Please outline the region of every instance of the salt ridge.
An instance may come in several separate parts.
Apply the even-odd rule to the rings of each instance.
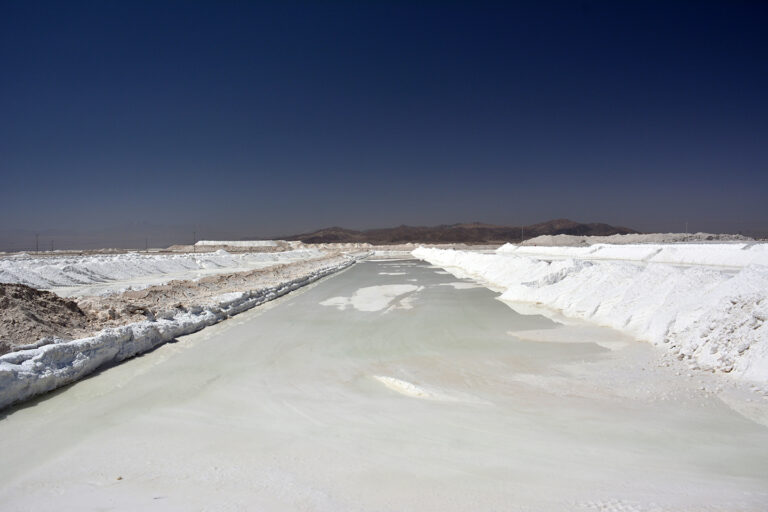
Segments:
[[[180,275],[208,269],[222,269],[255,268],[271,263],[275,264],[322,256],[324,253],[315,249],[303,249],[272,253],[248,253],[232,254],[223,250],[207,253],[188,253],[168,255],[156,255],[133,253],[108,255],[36,257],[24,254],[0,259],[0,282],[17,283],[44,289],[132,279],[139,277],[146,277],[169,274],[178,279]]]
[[[596,244],[586,247],[526,246],[506,244],[496,250],[498,254],[522,255],[542,258],[544,257],[569,258],[596,260],[618,260],[685,265],[704,265],[741,268],[755,264],[768,265],[768,244],[750,243],[735,243],[721,244],[710,243],[706,244],[634,244],[630,245]]]
[[[274,287],[222,295],[212,305],[191,307],[186,310],[174,310],[158,316],[154,321],[144,321],[102,330],[94,336],[71,341],[50,344],[27,350],[13,352],[0,357],[0,408],[25,400],[81,379],[101,367],[119,362],[155,348],[180,336],[192,333],[219,322],[229,317],[269,301],[354,264],[360,258],[348,256],[343,262],[323,268],[304,277],[282,283]]]
[[[504,301],[536,304],[556,310],[567,316],[586,320],[624,332],[638,339],[648,341],[689,362],[692,368],[729,373],[736,378],[757,383],[768,390],[768,266],[762,264],[767,245],[751,246],[746,250],[742,244],[727,244],[730,249],[714,246],[711,254],[706,254],[710,245],[663,246],[655,255],[663,254],[676,264],[654,263],[653,256],[647,260],[649,246],[628,246],[605,248],[605,253],[620,254],[626,261],[588,260],[589,253],[580,253],[578,259],[574,258],[573,247],[549,248],[546,257],[532,255],[507,247],[494,254],[483,254],[461,251],[419,248],[413,252],[414,256],[446,269],[462,277],[473,277],[492,287],[504,291],[501,297]],[[692,262],[708,264],[738,263],[725,269],[703,266],[680,266]],[[753,251],[749,257],[728,259],[739,251]]]

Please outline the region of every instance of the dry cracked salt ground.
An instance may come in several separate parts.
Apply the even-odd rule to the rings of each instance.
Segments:
[[[519,315],[494,298],[495,294],[415,262],[365,262],[301,291],[166,346],[11,413],[0,422],[0,448],[5,458],[0,470],[0,501],[6,510],[136,510],[446,510],[759,511],[768,500],[768,429],[730,408],[719,397],[698,389],[709,376],[679,378],[674,367],[659,366],[658,350],[611,330],[556,324],[541,315]],[[395,307],[407,296],[411,308]],[[407,275],[386,275],[395,268]]]

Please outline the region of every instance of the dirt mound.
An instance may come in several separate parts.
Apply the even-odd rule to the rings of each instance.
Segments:
[[[88,331],[89,317],[79,307],[76,302],[64,299],[51,292],[38,290],[25,285],[0,283],[0,354],[10,351],[11,347],[48,337],[74,338]]]

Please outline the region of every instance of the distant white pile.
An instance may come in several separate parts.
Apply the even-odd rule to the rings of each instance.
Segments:
[[[568,258],[590,260],[613,260],[680,265],[703,265],[724,267],[741,268],[754,264],[768,265],[768,244],[753,243],[705,244],[646,244],[630,245],[598,244],[583,246],[556,247],[552,246],[523,246],[507,244],[497,249],[497,253],[544,258]]]
[[[464,277],[472,277],[503,291],[501,298],[511,302],[533,303],[559,311],[568,316],[582,319],[613,328],[665,348],[682,359],[690,360],[691,367],[723,372],[768,386],[768,244],[728,244],[626,245],[594,245],[590,247],[533,247],[503,246],[494,254],[418,248],[413,255]]]
[[[557,235],[544,235],[526,240],[521,245],[528,246],[587,246],[597,244],[662,244],[708,242],[754,241],[751,238],[736,234],[715,234],[698,232],[700,233],[649,233],[619,234],[604,236],[585,236],[561,234]]]
[[[239,241],[227,241],[205,240],[199,240],[194,245],[198,247],[216,247],[220,246],[239,247],[278,247],[278,242],[274,240],[261,240]]]
[[[272,264],[295,261],[321,256],[323,252],[313,249],[302,249],[290,251],[265,253],[229,253],[223,250],[207,253],[188,253],[164,255],[134,253],[120,254],[104,254],[84,256],[66,256],[38,257],[25,254],[0,259],[0,282],[25,284],[36,288],[47,289],[96,283],[103,283],[155,276],[166,276],[170,279],[186,279],[198,277],[201,270],[207,273],[226,272],[259,268]]]

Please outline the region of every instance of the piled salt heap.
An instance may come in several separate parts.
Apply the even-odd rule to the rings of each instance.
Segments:
[[[189,253],[166,255],[157,255],[134,253],[108,255],[38,257],[25,254],[0,259],[0,282],[21,284],[43,289],[125,280],[153,276],[167,275],[174,279],[192,278],[194,272],[206,270],[214,271],[218,269],[224,272],[257,268],[271,264],[284,263],[323,256],[323,252],[313,249],[301,249],[289,251],[268,253],[244,253],[234,254],[221,250],[209,253]]]
[[[219,322],[231,316],[271,300],[351,265],[366,254],[340,256],[332,262],[294,279],[282,282],[271,287],[221,295],[207,305],[173,309],[163,312],[154,319],[102,330],[94,336],[70,341],[47,339],[46,344],[36,343],[28,349],[9,353],[0,357],[0,408],[18,402],[78,380],[105,365],[116,363],[152,349],[177,337],[194,332]]]
[[[615,260],[652,263],[663,263],[677,265],[702,265],[735,268],[743,268],[752,264],[768,265],[768,244],[762,244],[754,243],[705,244],[646,244],[630,245],[596,244],[585,247],[522,246],[507,244],[497,249],[496,253],[520,255],[541,258],[569,258],[591,260]]]
[[[606,236],[572,235],[563,234],[555,235],[543,235],[526,240],[521,244],[525,246],[587,246],[597,244],[646,244],[650,243],[661,244],[689,243],[694,242],[719,242],[754,241],[751,238],[736,234],[715,234],[698,232],[693,234],[685,233],[648,233],[618,234]]]
[[[768,244],[736,244],[591,246],[587,247],[530,247],[504,246],[494,254],[420,248],[412,252],[415,256],[462,276],[475,278],[503,291],[501,298],[507,301],[539,304],[559,311],[568,316],[582,319],[613,328],[665,348],[682,359],[690,360],[692,367],[730,373],[738,378],[768,385]]]

